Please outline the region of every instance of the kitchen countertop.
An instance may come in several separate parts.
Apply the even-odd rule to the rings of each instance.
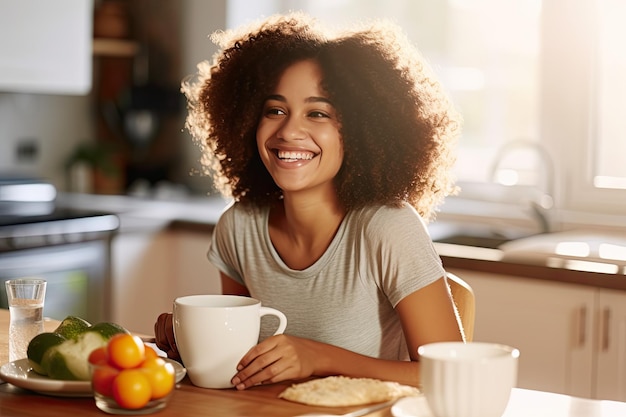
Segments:
[[[437,235],[433,233],[436,248],[440,255],[446,268],[467,269],[489,273],[563,282],[611,289],[626,290],[626,233],[622,231],[608,231],[604,227],[590,229],[580,228],[574,230],[542,234],[533,231],[527,236],[513,234],[514,239],[496,248],[488,248],[437,242]],[[210,232],[224,210],[230,202],[218,195],[187,197],[176,200],[163,200],[124,196],[69,194],[59,194],[58,204],[68,207],[106,211],[116,214],[120,219],[119,234],[164,229],[185,229],[201,232]],[[523,230],[525,226],[518,218],[511,218],[511,227],[506,226],[506,218],[492,222],[507,230]],[[459,217],[443,215],[428,227],[434,231],[453,218],[455,223],[459,222]],[[604,250],[608,255],[600,252],[601,245]]]
[[[465,269],[493,274],[574,284],[610,289],[626,291],[626,277],[623,273],[613,273],[599,272],[582,268],[577,269],[551,266],[545,264],[502,261],[502,251],[498,250],[468,247],[456,245],[434,243],[436,248],[440,255],[445,268]]]
[[[83,209],[92,209],[96,208],[101,211],[109,212],[117,215],[120,220],[119,233],[142,232],[176,226],[185,227],[184,225],[205,226],[210,230],[215,225],[221,214],[230,202],[218,195],[198,196],[167,200],[117,195],[67,194],[58,194],[57,204],[63,207],[69,207]]]
[[[464,269],[504,275],[577,284],[609,289],[626,290],[626,235],[622,232],[611,232],[586,229],[576,229],[567,231],[531,235],[509,241],[494,248],[486,248],[435,242],[435,246],[446,268]]]

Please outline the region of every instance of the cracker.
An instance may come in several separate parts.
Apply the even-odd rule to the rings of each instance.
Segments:
[[[388,401],[402,397],[421,394],[418,388],[393,382],[367,378],[354,378],[342,376],[331,376],[292,385],[279,394],[279,398],[308,405],[336,407],[361,405]]]

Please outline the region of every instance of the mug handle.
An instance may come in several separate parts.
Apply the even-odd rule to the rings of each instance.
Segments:
[[[280,311],[276,309],[268,307],[260,306],[260,317],[267,315],[272,315],[277,316],[280,322],[278,327],[274,334],[275,335],[283,333],[286,328],[287,323],[287,319],[285,315]]]

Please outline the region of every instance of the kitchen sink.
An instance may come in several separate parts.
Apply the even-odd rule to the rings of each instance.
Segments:
[[[497,237],[475,236],[469,235],[459,234],[445,237],[434,240],[435,242],[477,247],[496,249],[501,245],[510,241],[510,239]]]
[[[623,232],[615,231],[597,231],[580,229],[544,234],[508,242],[502,245],[503,256],[501,260],[510,262],[540,264],[544,265],[550,260],[552,265],[569,264],[568,268],[583,268],[588,271],[595,264],[594,271],[615,273],[622,268],[626,272],[626,237]]]
[[[623,232],[603,232],[583,230],[573,230],[558,232],[544,233],[528,228],[510,226],[449,222],[445,221],[432,223],[428,227],[433,242],[462,246],[467,248],[498,249],[498,255],[494,260],[513,263],[541,265],[615,274],[620,271],[626,271],[626,237]],[[458,248],[452,248],[449,253],[457,253]]]
[[[537,232],[529,229],[513,227],[494,226],[481,224],[470,224],[450,222],[437,222],[432,224],[428,227],[431,238],[434,242],[476,247],[495,249],[508,242],[537,234]]]

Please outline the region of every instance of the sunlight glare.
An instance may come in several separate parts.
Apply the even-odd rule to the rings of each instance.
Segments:
[[[508,186],[512,186],[518,184],[519,180],[519,175],[517,170],[511,169],[500,169],[496,174],[496,179],[497,183]]]
[[[567,260],[565,263],[565,268],[572,270],[576,270],[581,271],[613,274],[617,274],[619,271],[619,266],[614,264],[584,261],[574,260]]]
[[[599,244],[599,254],[600,258],[614,260],[626,261],[626,246],[605,243]]]
[[[559,242],[556,247],[555,252],[556,254],[564,256],[584,257],[588,257],[590,253],[590,247],[588,243],[582,242]]]

